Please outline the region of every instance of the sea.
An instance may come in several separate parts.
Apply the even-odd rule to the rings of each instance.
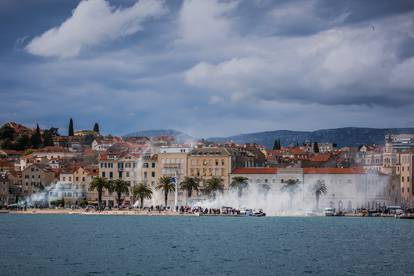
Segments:
[[[322,217],[221,217],[143,216],[43,215],[3,214],[0,217],[0,275],[310,275],[414,275],[414,220],[403,220],[392,218]]]

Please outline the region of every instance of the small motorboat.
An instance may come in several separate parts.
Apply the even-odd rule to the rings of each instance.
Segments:
[[[324,211],[325,216],[335,216],[335,208],[325,208]]]
[[[253,215],[255,217],[262,217],[266,216],[266,212],[265,214],[261,208],[258,212],[254,212]]]

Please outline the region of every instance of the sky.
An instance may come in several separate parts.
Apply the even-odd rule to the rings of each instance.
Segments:
[[[1,0],[0,5],[0,123],[15,121],[31,126],[59,127],[61,133],[66,131],[70,116],[74,119],[75,129],[90,129],[97,121],[103,133],[121,135],[139,130],[154,129],[176,129],[197,137],[225,136],[234,134],[283,129],[296,130],[311,130],[352,126],[389,128],[414,127],[414,0],[349,0],[345,1],[315,0],[272,1],[268,0],[193,0],[171,1],[149,0],[92,0],[84,1],[62,0]]]

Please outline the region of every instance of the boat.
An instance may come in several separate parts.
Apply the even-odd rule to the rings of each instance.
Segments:
[[[266,212],[265,214],[261,208],[258,212],[253,213],[253,216],[256,217],[262,217],[266,216]]]
[[[240,215],[243,216],[253,216],[254,214],[252,209],[241,209],[240,211]]]
[[[325,208],[324,211],[325,216],[335,216],[335,208]]]
[[[395,215],[396,218],[403,219],[414,219],[414,215],[410,214],[404,214],[402,215]]]
[[[11,211],[8,210],[0,210],[0,214],[7,214]]]

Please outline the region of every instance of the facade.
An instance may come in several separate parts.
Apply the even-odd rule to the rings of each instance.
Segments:
[[[320,197],[320,208],[331,207],[341,210],[352,210],[358,208],[375,208],[380,206],[389,205],[390,201],[386,188],[391,178],[387,175],[366,173],[362,168],[239,168],[232,171],[231,177],[240,176],[248,178],[249,187],[253,190],[264,191],[268,194],[272,194],[282,195],[283,186],[290,180],[296,181],[299,189],[295,200],[297,205],[309,209],[315,207],[315,195],[312,189],[317,181],[323,181],[327,187],[327,194]]]
[[[184,179],[188,174],[187,171],[188,154],[192,149],[188,147],[161,147],[158,156],[158,167],[156,173],[158,177],[158,182],[160,177],[167,176],[174,177],[174,178],[178,186]],[[177,190],[177,204],[180,205],[184,204],[184,194],[181,190]],[[163,203],[162,196],[162,191],[155,191],[158,203]],[[174,205],[175,198],[175,194],[170,194],[168,205]]]
[[[103,153],[100,155],[99,166],[99,177],[106,178],[110,181],[121,179],[127,182],[131,188],[136,185],[142,181],[141,174],[141,169],[142,163],[140,155],[127,153]],[[111,194],[107,191],[105,191],[102,198],[105,204],[109,206],[115,206],[116,200],[115,194]],[[132,200],[130,191],[128,195],[124,195],[124,204],[131,204]],[[88,197],[94,197],[92,190]],[[97,198],[97,192],[96,194],[96,200]]]
[[[0,172],[0,207],[1,207],[8,204],[9,202],[9,182],[8,178],[6,174],[1,174]]]
[[[399,154],[399,163],[396,168],[396,174],[399,176],[401,192],[401,197],[403,205],[411,207],[414,206],[414,200],[413,171],[414,153],[412,151]]]
[[[70,158],[75,157],[78,155],[77,154],[66,149],[61,147],[45,147],[35,152],[31,155],[35,158],[47,158],[48,160],[57,159]]]
[[[60,200],[64,200],[65,205],[72,205],[79,204],[85,197],[86,199],[86,192],[71,182],[67,182],[59,181],[48,190],[48,202],[50,207],[54,201]]]
[[[22,192],[23,196],[29,196],[37,192],[42,190],[46,187],[53,183],[56,179],[56,175],[54,171],[46,165],[42,164],[32,164],[22,171]]]
[[[224,189],[227,190],[230,182],[230,176],[232,164],[231,163],[231,155],[228,150],[222,147],[205,147],[203,148],[197,148],[191,151],[188,156],[187,167],[188,177],[196,177],[201,179],[201,183],[205,183],[209,179],[213,177],[217,177],[223,179]]]

